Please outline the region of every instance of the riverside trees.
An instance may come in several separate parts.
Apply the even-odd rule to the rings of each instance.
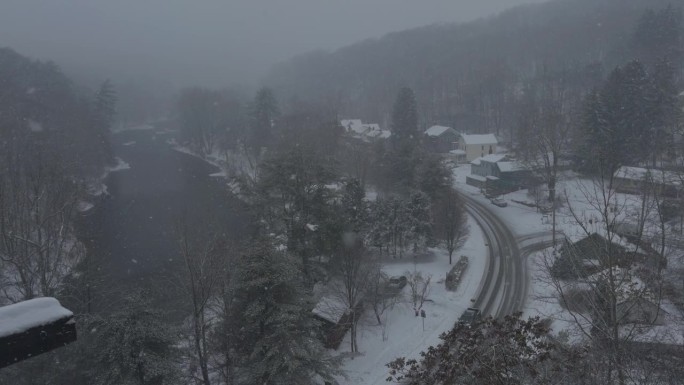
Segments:
[[[85,195],[87,184],[101,175],[103,169],[113,161],[108,134],[115,102],[111,85],[106,82],[94,98],[76,91],[70,80],[54,64],[35,61],[22,57],[10,49],[0,49],[0,81],[3,85],[0,95],[0,282],[0,303],[13,302],[38,296],[55,295],[65,276],[83,256],[83,249],[75,235],[73,223],[79,200]]]

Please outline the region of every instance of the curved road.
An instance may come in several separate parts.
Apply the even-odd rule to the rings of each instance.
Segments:
[[[517,238],[506,224],[493,212],[493,208],[469,196],[461,190],[461,195],[464,199],[467,211],[474,219],[482,230],[488,246],[488,259],[484,275],[473,306],[481,310],[482,314],[486,316],[490,315],[497,318],[522,310],[526,299],[528,282],[526,262],[528,256],[534,252],[542,250],[553,245],[550,233],[539,233],[527,235]],[[519,245],[524,241],[524,247]]]

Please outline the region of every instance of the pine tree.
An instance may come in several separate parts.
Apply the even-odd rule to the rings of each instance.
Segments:
[[[589,171],[596,172],[600,171],[611,176],[620,166],[642,162],[650,157],[652,149],[643,143],[654,143],[653,124],[656,118],[656,111],[654,107],[654,94],[652,82],[641,63],[634,61],[613,70],[600,91],[590,94],[586,99],[584,124],[585,132],[585,139],[580,153],[584,154]]]
[[[93,354],[94,364],[92,368],[91,379],[92,384],[112,385],[117,384],[173,384],[178,380],[178,362],[174,362],[178,355],[176,348],[177,338],[167,324],[162,323],[163,315],[152,307],[148,301],[139,296],[132,296],[127,298],[123,309],[105,317],[94,317],[88,324],[87,329],[97,332]]]
[[[335,361],[328,357],[317,337],[319,326],[311,315],[312,306],[309,300],[309,295],[301,283],[301,265],[297,260],[285,254],[275,251],[266,240],[261,240],[244,255],[240,262],[237,287],[238,313],[243,319],[239,324],[243,325],[240,333],[242,352],[244,356],[243,367],[248,378],[247,383],[269,384],[313,384],[317,376],[326,380],[331,380],[333,375],[337,373]]]
[[[259,176],[253,197],[253,208],[263,225],[264,233],[281,235],[286,239],[288,252],[301,258],[305,275],[310,278],[309,261],[315,253],[313,240],[315,227],[328,220],[331,206],[327,203],[332,199],[333,193],[326,185],[335,180],[335,171],[330,163],[322,156],[310,148],[294,147],[282,153],[277,153],[262,163],[259,169]]]
[[[395,101],[392,112],[392,139],[395,149],[402,145],[414,143],[419,140],[420,136],[418,130],[418,115],[416,98],[412,89],[404,86],[399,92]]]
[[[425,245],[432,237],[432,230],[431,205],[429,196],[421,191],[416,191],[411,194],[406,204],[407,220],[409,229],[407,235],[414,252],[425,246]],[[406,244],[409,245],[408,241]]]
[[[95,95],[94,102],[94,121],[93,128],[95,132],[93,143],[91,145],[95,147],[99,153],[99,164],[103,165],[112,162],[114,158],[114,154],[109,140],[110,130],[114,122],[116,115],[116,107],[117,99],[115,90],[110,80],[108,78],[100,87]]]
[[[637,57],[643,62],[648,64],[650,68],[655,65],[660,61],[664,60],[676,66],[682,61],[683,20],[681,8],[670,6],[657,12],[650,9],[645,11],[640,19],[634,32],[632,43]]]
[[[278,117],[279,113],[278,103],[271,89],[264,87],[258,91],[252,104],[251,109],[251,126],[252,128],[248,143],[253,152],[259,154],[262,147],[271,145],[273,140],[275,119]]]
[[[352,178],[345,183],[341,195],[341,204],[346,230],[358,233],[361,233],[367,222],[368,212],[367,204],[365,200],[365,192],[358,179]]]

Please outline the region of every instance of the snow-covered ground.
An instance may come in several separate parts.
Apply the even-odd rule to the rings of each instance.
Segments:
[[[601,221],[602,217],[601,212],[603,204],[599,202],[602,193],[593,180],[578,178],[575,174],[570,173],[563,176],[557,187],[558,200],[562,202],[562,207],[558,208],[556,215],[556,231],[573,241],[583,238],[589,232],[605,233],[606,224]],[[502,198],[507,201],[509,207],[499,208],[492,205],[492,209],[500,218],[506,222],[515,235],[522,237],[552,231],[552,221],[551,214],[543,214],[533,207],[529,207],[518,202],[534,203],[534,199],[529,195],[529,191],[525,189],[503,195]],[[610,205],[617,209],[618,221],[636,222],[643,200],[638,196],[629,194],[613,193]],[[478,188],[466,184],[466,175],[470,174],[470,165],[462,165],[454,169],[454,181],[457,188],[484,203],[490,204]],[[651,207],[648,213],[652,218],[656,211]],[[654,227],[647,224],[648,230],[652,231]],[[578,222],[578,218],[581,223],[584,228]]]
[[[142,124],[133,126],[124,126],[122,125],[118,127],[113,128],[111,131],[114,133],[118,133],[126,131],[152,130],[155,129],[155,125],[144,123],[146,124]]]
[[[174,139],[170,139],[166,142],[175,150],[198,158],[220,169],[220,171],[209,175],[213,177],[228,178],[237,175],[253,175],[255,166],[245,155],[238,152],[213,150],[212,152],[203,156],[187,147],[177,143]]]
[[[444,280],[447,273],[453,265],[449,265],[447,252],[443,249],[430,249],[432,255],[415,262],[410,256],[403,259],[391,260],[384,264],[383,269],[389,276],[405,275],[407,271],[420,271],[423,276],[432,275],[432,279],[429,300],[422,306],[426,313],[424,332],[422,318],[415,315],[408,285],[403,290],[403,299],[392,308],[386,311],[384,325],[378,325],[372,310],[367,310],[361,319],[358,332],[359,354],[353,358],[343,354],[350,349],[349,332],[335,353],[345,356],[343,369],[348,378],[338,378],[339,384],[384,384],[388,374],[386,364],[398,357],[419,358],[419,353],[430,346],[438,344],[440,334],[451,329],[464,310],[469,307],[479,288],[486,265],[486,251],[483,234],[473,219],[469,218],[470,235],[462,248],[454,253],[454,263],[462,255],[469,257],[469,265],[456,292],[450,292],[445,289]]]
[[[106,167],[100,177],[92,180],[88,185],[86,190],[89,195],[95,198],[97,198],[103,195],[109,195],[107,186],[104,182],[108,175],[113,172],[117,172],[130,169],[131,165],[116,156],[114,165]],[[77,210],[82,213],[84,213],[90,210],[94,207],[93,203],[87,200],[80,200],[77,205]]]

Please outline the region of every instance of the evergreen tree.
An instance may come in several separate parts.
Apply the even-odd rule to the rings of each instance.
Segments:
[[[645,11],[641,17],[634,32],[633,40],[633,45],[636,55],[642,62],[647,63],[651,67],[660,61],[665,61],[677,66],[682,60],[682,41],[684,30],[683,20],[681,8],[670,5],[669,6],[657,12],[650,9]]]
[[[580,153],[584,155],[588,172],[603,172],[607,175],[612,175],[621,165],[636,164],[647,159],[653,150],[643,143],[653,143],[654,139],[653,126],[656,116],[653,85],[644,68],[638,61],[633,61],[622,67],[617,67],[610,75],[600,91],[590,94],[586,101],[584,122],[585,136]]]
[[[290,254],[300,256],[305,276],[310,279],[310,258],[315,255],[315,244],[316,230],[320,224],[327,222],[332,215],[330,202],[334,194],[327,185],[335,181],[335,171],[328,160],[316,152],[313,148],[294,147],[284,152],[275,154],[260,165],[259,177],[252,197],[254,210],[261,221],[263,233],[281,235],[286,239],[287,248]]]
[[[432,228],[431,205],[430,199],[428,195],[420,191],[417,191],[412,193],[406,203],[406,207],[409,230],[408,237],[414,252],[425,246],[432,238]],[[408,241],[406,244],[409,245]]]
[[[275,121],[279,114],[279,110],[278,103],[271,89],[264,87],[258,91],[252,104],[251,109],[251,132],[248,143],[254,153],[259,154],[261,147],[267,146],[272,144],[274,132],[273,132]]]
[[[368,211],[367,204],[365,200],[365,192],[358,179],[351,178],[344,184],[341,195],[341,201],[343,216],[346,230],[359,233],[363,230],[367,223]]]
[[[452,175],[450,171],[442,162],[439,156],[427,153],[420,165],[418,166],[416,187],[428,195],[433,200],[446,192],[451,188],[452,182]]]
[[[99,88],[95,95],[94,106],[95,122],[94,126],[96,138],[96,143],[101,151],[102,161],[105,163],[110,163],[114,156],[109,139],[109,135],[116,116],[116,108],[117,98],[115,90],[110,80],[108,78]]]
[[[562,374],[567,368],[562,360],[552,361],[552,355],[557,348],[547,336],[549,330],[538,317],[522,320],[519,313],[500,320],[489,318],[473,324],[457,323],[452,330],[439,336],[442,341],[439,345],[430,347],[420,355],[422,360],[399,358],[386,365],[390,368],[390,375],[387,380],[409,385],[447,384],[535,384],[562,383],[554,375]]]
[[[95,111],[101,121],[106,128],[110,128],[114,121],[116,114],[116,110],[117,96],[114,87],[109,79],[107,79],[102,83],[95,96]]]
[[[178,353],[176,349],[177,337],[169,326],[163,323],[163,314],[151,307],[149,302],[138,296],[132,296],[127,299],[123,309],[106,316],[93,318],[88,324],[87,329],[96,331],[93,354],[94,363],[90,377],[92,384],[112,385],[124,384],[149,385],[178,383]]]
[[[238,314],[242,317],[240,337],[242,340],[240,345],[245,358],[242,366],[246,372],[247,383],[269,384],[314,384],[316,376],[330,381],[333,374],[337,374],[335,361],[326,354],[318,337],[319,326],[311,315],[312,306],[309,300],[309,295],[301,283],[301,264],[295,259],[285,254],[275,251],[267,240],[261,240],[244,255],[240,262],[237,287],[238,305]]]
[[[656,167],[657,157],[669,154],[672,154],[675,134],[678,129],[678,125],[681,117],[681,112],[675,77],[675,70],[670,62],[664,59],[657,62],[654,67],[652,76],[653,106],[653,113],[652,130],[650,146],[652,149],[652,165]]]
[[[415,144],[420,138],[418,130],[418,115],[416,98],[412,89],[404,86],[399,92],[393,106],[392,115],[392,139],[395,149],[400,146],[409,143]]]

